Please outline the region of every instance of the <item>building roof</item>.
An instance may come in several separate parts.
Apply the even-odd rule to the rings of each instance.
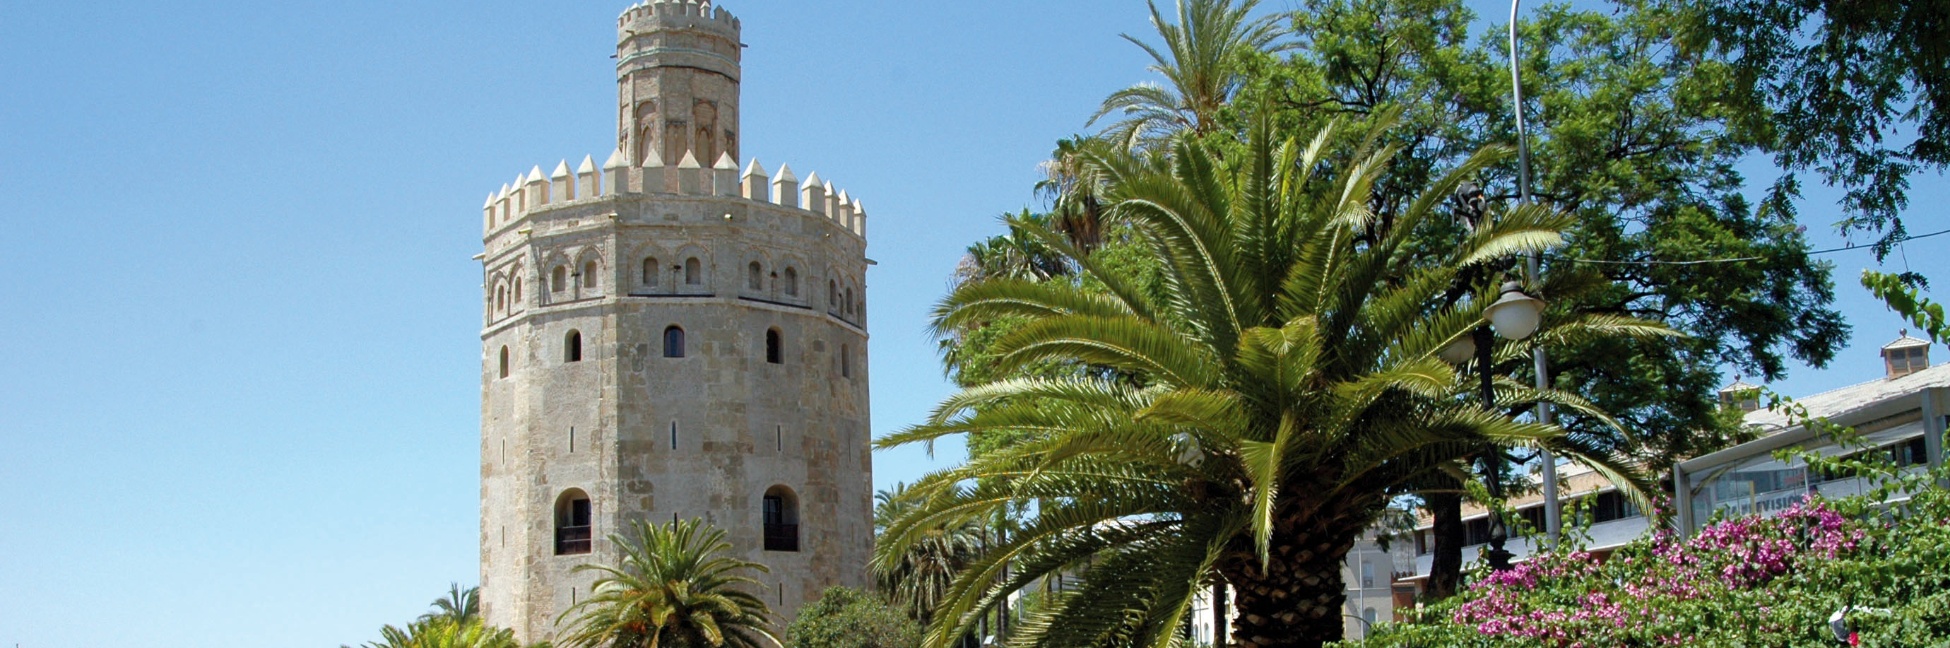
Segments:
[[[1842,424],[1851,424],[1851,415],[1874,410],[1885,403],[1912,395],[1924,389],[1950,386],[1950,364],[1940,364],[1920,371],[1892,378],[1880,378],[1796,399],[1798,405],[1805,407],[1809,416],[1828,418]],[[1744,421],[1747,425],[1758,426],[1772,430],[1790,426],[1789,417],[1783,412],[1767,409],[1762,409],[1745,414]]]
[[[1908,335],[1907,330],[1903,329],[1900,334],[1899,338],[1883,346],[1881,350],[1906,349],[1916,347],[1926,347],[1930,346],[1930,342],[1917,338]]]

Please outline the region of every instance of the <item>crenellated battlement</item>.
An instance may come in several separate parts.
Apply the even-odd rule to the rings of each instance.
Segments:
[[[677,165],[669,165],[653,154],[641,165],[631,164],[623,151],[616,149],[599,169],[590,155],[572,168],[568,160],[562,160],[547,174],[539,164],[489,195],[484,206],[484,231],[488,236],[516,223],[532,213],[571,203],[598,200],[623,195],[672,195],[738,198],[811,212],[864,239],[867,215],[861,202],[810,172],[803,183],[784,163],[774,174],[753,158],[742,169],[727,152],[707,167],[688,152]]]
[[[708,0],[655,0],[637,4],[624,11],[619,18],[619,39],[627,39],[635,32],[696,29],[711,31],[727,36],[737,43],[742,27],[737,18],[721,7],[716,7]]]

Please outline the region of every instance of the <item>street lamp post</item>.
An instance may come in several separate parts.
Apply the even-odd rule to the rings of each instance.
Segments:
[[[1540,324],[1543,302],[1522,292],[1521,285],[1516,282],[1507,282],[1501,286],[1499,298],[1485,309],[1485,317],[1489,323],[1479,326],[1474,332],[1477,350],[1477,363],[1482,402],[1485,409],[1492,411],[1496,408],[1493,387],[1493,348],[1492,329],[1496,336],[1519,341],[1528,338]],[[1491,568],[1498,571],[1510,569],[1513,554],[1506,549],[1508,534],[1507,522],[1501,512],[1492,511],[1489,519],[1490,527],[1489,547],[1485,554]],[[1501,449],[1492,448],[1487,456],[1488,472],[1486,483],[1492,500],[1500,502],[1503,498],[1501,479],[1504,466]]]
[[[1531,203],[1529,154],[1520,76],[1520,52],[1517,34],[1517,22],[1520,0],[1512,0],[1508,29],[1509,59],[1513,88],[1513,103],[1517,133],[1519,172],[1517,180],[1520,206]],[[1541,453],[1546,536],[1548,543],[1555,547],[1561,532],[1561,505],[1559,501],[1555,457],[1547,449]],[[1542,346],[1533,346],[1532,353],[1536,386],[1540,391],[1549,387],[1547,358]],[[1534,286],[1539,284],[1541,255],[1534,252],[1526,262],[1526,279]],[[1546,425],[1554,423],[1554,413],[1548,403],[1538,402],[1537,406],[1537,420]]]

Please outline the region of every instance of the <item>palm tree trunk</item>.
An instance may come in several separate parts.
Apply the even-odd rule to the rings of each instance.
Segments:
[[[1224,648],[1229,645],[1227,638],[1229,623],[1229,615],[1227,611],[1227,588],[1225,582],[1221,581],[1213,584],[1212,589],[1212,630],[1213,634],[1212,643],[1215,648]]]
[[[1458,491],[1428,493],[1424,496],[1433,520],[1433,543],[1430,575],[1426,594],[1431,599],[1437,600],[1453,596],[1459,589],[1462,564],[1462,548],[1467,539],[1461,511],[1462,497]]]
[[[1235,552],[1222,567],[1235,590],[1234,603],[1237,610],[1232,622],[1232,643],[1241,648],[1313,648],[1343,639],[1342,615],[1346,597],[1341,571],[1358,530],[1329,530],[1334,524],[1301,531],[1292,523],[1293,530],[1276,531],[1267,563],[1263,569],[1256,551]]]

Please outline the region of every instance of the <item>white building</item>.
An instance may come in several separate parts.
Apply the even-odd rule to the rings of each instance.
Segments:
[[[1812,490],[1836,498],[1866,491],[1866,481],[1848,476],[1813,474],[1800,461],[1775,461],[1773,452],[1790,447],[1810,448],[1831,456],[1858,450],[1840,448],[1823,430],[1794,425],[1785,413],[1761,408],[1758,387],[1737,380],[1719,392],[1722,405],[1745,410],[1744,422],[1763,431],[1762,438],[1685,461],[1675,466],[1677,523],[1689,534],[1718,514],[1775,513],[1800,500]],[[1950,364],[1931,367],[1928,342],[1905,334],[1880,349],[1886,365],[1884,377],[1794,400],[1810,416],[1853,429],[1874,452],[1884,452],[1898,465],[1920,471],[1927,465],[1941,465],[1943,432],[1950,424]],[[1593,497],[1587,549],[1603,554],[1639,538],[1648,528],[1648,518],[1605,479],[1589,469],[1567,464],[1559,469],[1567,530],[1578,522],[1568,518],[1576,500]],[[1433,544],[1431,520],[1424,515],[1412,535],[1413,573],[1400,580],[1419,588],[1425,585],[1431,567]],[[1463,550],[1465,565],[1479,561],[1489,537],[1488,512],[1479,506],[1465,504],[1464,516],[1467,542]],[[1535,494],[1511,500],[1511,506],[1535,528],[1543,529],[1543,497]],[[1505,547],[1520,561],[1538,550],[1529,540],[1512,536]]]

